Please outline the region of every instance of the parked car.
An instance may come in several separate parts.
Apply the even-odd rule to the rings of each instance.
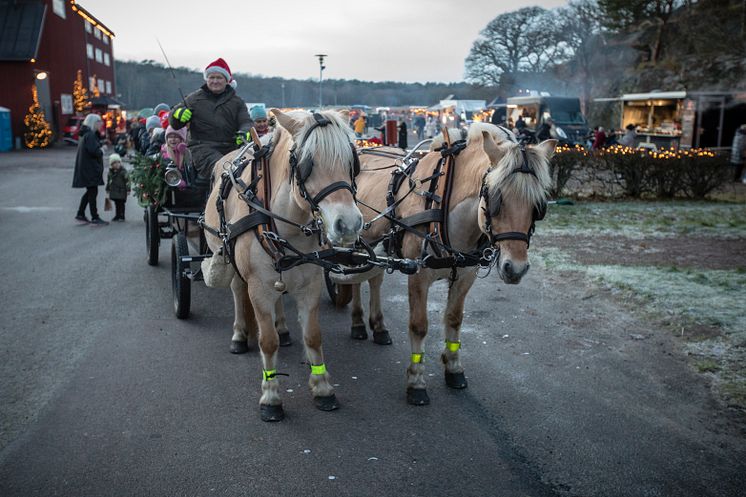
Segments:
[[[73,116],[68,119],[67,124],[63,128],[63,141],[71,145],[77,145],[79,137],[79,131],[83,121],[85,117],[79,116]]]

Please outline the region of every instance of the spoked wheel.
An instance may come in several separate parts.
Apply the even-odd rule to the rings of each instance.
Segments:
[[[146,240],[147,260],[149,265],[154,266],[158,264],[159,254],[160,235],[157,209],[150,204],[145,211]]]
[[[325,283],[328,294],[332,302],[337,308],[345,307],[352,299],[352,290],[350,285],[343,285],[335,283],[331,278],[328,270],[324,270],[324,275]]]
[[[172,265],[172,284],[174,308],[175,315],[179,319],[184,319],[189,317],[191,296],[191,279],[185,274],[190,263],[181,261],[181,257],[189,255],[186,236],[182,233],[179,233],[174,236],[172,243],[171,257]]]

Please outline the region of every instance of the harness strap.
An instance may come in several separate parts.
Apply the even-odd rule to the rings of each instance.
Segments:
[[[326,374],[327,370],[325,365],[323,362],[322,364],[316,365],[311,364],[310,367],[312,376],[313,375],[322,375]]]
[[[442,214],[441,209],[429,209],[407,217],[399,220],[399,222],[410,226],[416,226],[430,223],[440,221]]]
[[[319,202],[332,193],[336,191],[341,189],[345,189],[349,191],[354,195],[354,191],[352,187],[349,183],[342,181],[338,181],[327,186],[320,191],[310,202],[315,206],[317,206]]]
[[[445,343],[446,348],[451,352],[457,352],[461,347],[461,342],[459,341],[452,341],[446,340]]]

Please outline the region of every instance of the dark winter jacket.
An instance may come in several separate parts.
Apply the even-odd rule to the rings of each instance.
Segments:
[[[128,173],[122,166],[117,169],[110,168],[108,174],[106,187],[106,191],[109,193],[109,197],[113,200],[126,200],[127,197],[130,191],[130,182]]]
[[[165,143],[165,132],[161,132],[152,136],[150,140],[147,148],[145,154],[149,156],[159,154],[161,150],[161,148]]]
[[[103,176],[103,152],[101,148],[101,144],[97,133],[86,126],[82,126],[80,130],[78,146],[72,188],[84,188],[95,186],[104,185]]]
[[[746,150],[746,131],[739,128],[736,132],[733,139],[731,151],[730,162],[734,164],[740,164],[744,162],[744,154]]]
[[[405,149],[408,147],[407,138],[407,127],[406,123],[402,122],[399,126],[398,139],[398,146],[403,149]]]
[[[205,84],[201,88],[187,96],[185,100],[186,105],[192,112],[192,117],[189,123],[190,139],[188,145],[197,169],[202,177],[209,177],[215,162],[223,156],[236,148],[235,139],[238,132],[247,133],[252,123],[244,101],[238,96],[233,88],[228,86],[223,93],[216,95],[211,92]],[[174,118],[175,110],[185,105],[179,104],[174,109],[169,120],[171,126],[175,129],[181,129],[186,125]]]

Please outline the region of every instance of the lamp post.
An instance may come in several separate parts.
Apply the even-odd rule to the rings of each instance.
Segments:
[[[281,83],[282,95],[282,108],[284,109],[286,107],[285,102],[285,82]]]
[[[328,56],[325,54],[315,54],[313,55],[319,59],[320,72],[319,79],[319,108],[320,110],[323,106],[322,92],[323,70],[327,67],[324,64],[324,58]]]

